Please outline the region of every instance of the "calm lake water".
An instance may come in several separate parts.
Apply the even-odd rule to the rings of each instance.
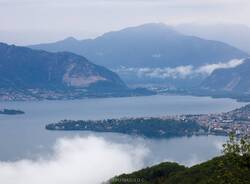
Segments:
[[[118,98],[90,99],[63,101],[40,101],[18,102],[0,102],[0,108],[19,109],[25,111],[25,115],[8,116],[4,115],[0,115],[0,161],[12,161],[22,159],[35,159],[40,156],[49,154],[52,150],[52,147],[59,138],[79,136],[84,137],[91,135],[104,138],[109,141],[119,143],[134,144],[136,143],[145,145],[150,151],[145,161],[145,165],[149,165],[166,160],[173,160],[188,165],[206,160],[220,153],[220,145],[225,141],[225,137],[215,136],[207,136],[186,138],[188,137],[156,140],[154,139],[147,139],[118,134],[106,133],[80,132],[81,131],[69,132],[60,132],[46,131],[44,128],[46,124],[56,122],[63,119],[98,119],[109,118],[130,117],[153,116],[160,116],[178,114],[191,114],[210,113],[225,112],[242,106],[246,104],[230,99],[215,99],[208,97],[176,96],[167,96],[155,95],[157,96]]]

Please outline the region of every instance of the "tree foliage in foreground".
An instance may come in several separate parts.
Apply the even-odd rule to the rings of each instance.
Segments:
[[[229,136],[229,139],[226,144],[223,144],[223,150],[222,152],[226,155],[238,155],[243,156],[250,155],[250,138],[249,136],[245,136],[238,140],[232,132]]]
[[[238,139],[232,134],[231,134],[227,143],[223,145],[223,149],[222,151],[224,155],[212,159],[206,162],[187,168],[176,163],[171,163],[167,162],[148,168],[146,168],[131,174],[125,174],[112,178],[110,181],[111,184],[250,184],[250,141],[249,137],[245,137]]]

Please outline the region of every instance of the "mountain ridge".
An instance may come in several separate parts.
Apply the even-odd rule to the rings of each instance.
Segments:
[[[50,51],[70,51],[85,56],[96,63],[107,67],[114,68],[122,66],[135,67],[161,67],[169,66],[167,67],[189,64],[197,65],[227,61],[231,59],[240,58],[248,56],[246,53],[225,43],[202,39],[198,37],[184,35],[176,31],[171,27],[164,24],[159,24],[152,23],[131,27],[106,33],[94,39],[78,40],[74,40],[72,43],[68,45],[69,40],[65,40],[53,43],[34,45],[30,46],[31,48],[38,49],[42,49]],[[187,63],[184,61],[188,58],[189,62]],[[155,55],[159,55],[159,57],[152,57]]]
[[[250,39],[250,27],[245,25],[239,24],[220,23],[214,24],[204,24],[189,23],[185,24],[180,24],[176,26],[175,25],[175,30],[187,35],[192,35],[211,40],[217,40],[222,42],[227,43],[248,53],[250,53],[250,43],[249,45]]]
[[[46,51],[38,50],[33,50],[29,48],[0,43],[0,99],[34,99],[66,98],[66,96],[70,98],[92,96],[109,96],[116,95],[114,96],[136,94],[137,91],[130,90],[117,74],[101,66],[92,63],[84,57],[68,52],[51,53]]]

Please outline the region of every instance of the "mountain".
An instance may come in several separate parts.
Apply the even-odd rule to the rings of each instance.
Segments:
[[[177,32],[172,28],[163,24],[147,24],[136,27],[132,27],[117,31],[107,33],[95,39],[91,39],[79,41],[73,38],[69,38],[55,43],[29,46],[34,49],[41,49],[55,52],[56,51],[70,51],[85,56],[94,62],[110,68],[116,68],[121,66],[130,67],[174,67],[182,65],[188,65],[199,66],[203,64],[213,63],[227,61],[231,59],[246,57],[247,54],[229,45],[219,42],[206,40],[196,37],[183,35]]]
[[[176,163],[165,162],[158,165],[140,170],[130,174],[123,174],[119,176],[113,178],[108,182],[111,184],[129,184],[127,183],[135,184],[139,183],[146,184],[221,184],[225,183],[232,184],[250,184],[250,164],[249,155],[245,157],[237,156],[233,158],[229,156],[221,156],[200,164],[193,166],[189,168],[183,166]]]
[[[37,98],[41,99],[48,98],[62,98],[66,96],[73,98],[79,96],[92,96],[118,95],[131,92],[118,75],[111,71],[105,68],[92,63],[82,56],[67,52],[52,53],[45,51],[39,51],[13,45],[8,45],[0,42],[0,99],[16,99]]]
[[[200,87],[201,89],[210,91],[214,93],[237,94],[246,95],[250,95],[250,60],[249,58],[244,60],[244,63],[234,68],[226,69],[220,69],[216,70],[202,83]]]
[[[41,49],[54,52],[59,51],[70,51],[85,56],[95,63],[106,67],[118,73],[126,83],[133,84],[147,84],[152,83],[167,84],[171,86],[187,84],[186,75],[192,67],[196,68],[204,65],[227,62],[232,59],[238,59],[248,57],[248,54],[236,48],[221,42],[202,39],[194,36],[186,36],[174,30],[173,28],[163,24],[154,24],[152,23],[139,26],[126,28],[122,30],[110,32],[94,39],[81,40],[77,40],[71,37],[55,43],[34,45],[29,47],[36,49]],[[195,84],[200,82],[200,77],[197,83],[195,80]],[[188,84],[194,84],[193,80]],[[192,75],[190,78],[195,79]]]
[[[209,24],[205,25],[199,24],[189,23],[191,24],[181,24],[175,27],[175,30],[179,31],[179,32],[184,34],[193,36],[197,36],[201,38],[212,40],[215,40],[230,44],[231,45],[244,51],[248,53],[250,53],[250,27],[246,26],[247,25],[235,24]]]

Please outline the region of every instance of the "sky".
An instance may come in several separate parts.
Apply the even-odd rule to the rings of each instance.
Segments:
[[[175,25],[185,23],[228,23],[250,25],[250,0],[0,0],[0,42],[13,43],[23,45],[34,44],[44,42],[51,42],[71,36],[81,39],[88,38],[92,38],[112,30],[118,30],[129,26],[133,26],[153,22],[160,22],[171,25]]]

